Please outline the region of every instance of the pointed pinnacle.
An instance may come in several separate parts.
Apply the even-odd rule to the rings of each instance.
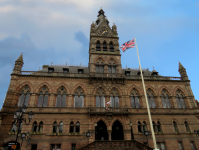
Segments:
[[[21,62],[23,62],[23,56],[22,53],[16,61]]]
[[[179,70],[184,69],[185,69],[181,63],[180,62],[179,60]]]

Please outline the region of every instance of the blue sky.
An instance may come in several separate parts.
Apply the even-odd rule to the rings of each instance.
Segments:
[[[14,67],[15,61],[23,51],[24,63],[22,70],[27,71],[36,71],[44,65],[57,64],[70,64],[77,65],[81,64],[88,65],[88,51],[90,31],[90,26],[92,21],[96,21],[99,9],[102,7],[109,21],[111,26],[115,23],[117,27],[120,45],[136,36],[141,62],[142,68],[148,68],[152,71],[153,67],[158,71],[160,75],[179,77],[178,64],[179,60],[186,69],[188,76],[191,81],[191,85],[195,98],[199,101],[199,94],[197,86],[199,82],[197,77],[199,73],[198,64],[199,48],[198,44],[199,36],[199,1],[195,0],[190,1],[180,0],[169,0],[165,1],[155,0],[123,0],[121,4],[121,0],[34,0],[30,1],[26,0],[0,0],[0,66],[1,70],[0,75],[0,106],[1,108],[10,82],[10,75]],[[122,67],[126,67],[138,68],[138,61],[135,49],[131,49],[122,54]]]

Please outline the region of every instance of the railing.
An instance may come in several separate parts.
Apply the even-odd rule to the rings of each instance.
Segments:
[[[79,149],[80,150],[103,150],[101,149],[105,150],[109,150],[114,148],[116,150],[128,150],[132,149],[147,150],[153,150],[153,148],[151,148],[141,143],[134,140],[129,141],[125,140],[120,140],[122,141],[96,141],[91,143],[84,147]]]
[[[98,108],[94,107],[96,108],[89,108],[89,113],[95,114],[96,113],[121,113],[119,114],[124,113],[128,113],[128,109],[126,108],[109,108],[109,110],[108,110],[105,108]]]
[[[89,75],[87,74],[80,74],[76,73],[75,75],[75,73],[71,74],[73,73],[69,73],[55,72],[41,72],[37,71],[39,72],[35,71],[21,71],[21,75],[35,75],[50,76],[58,76],[73,77],[89,77]]]
[[[182,80],[182,78],[180,77],[176,77],[162,76],[143,76],[144,79],[150,79],[163,80]],[[136,75],[138,76],[135,75],[131,75],[129,76],[125,76],[126,79],[141,79],[141,76]]]
[[[91,73],[90,76],[93,77],[115,77],[119,78],[124,77],[124,74],[108,73]]]

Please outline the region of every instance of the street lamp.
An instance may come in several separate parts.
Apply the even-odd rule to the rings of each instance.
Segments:
[[[197,137],[199,136],[199,130],[194,130],[194,134],[195,132]]]
[[[145,136],[147,139],[147,147],[148,145],[148,136],[150,136],[151,132],[149,131],[144,131],[143,136]]]
[[[132,127],[132,122],[130,122],[131,130],[131,140],[134,140],[134,137]]]
[[[97,122],[95,122],[95,140],[97,140]]]
[[[25,133],[21,133],[21,130],[20,130],[22,122],[25,122],[26,125],[29,125],[31,120],[32,120],[32,119],[34,115],[34,113],[32,111],[28,113],[28,118],[29,122],[27,123],[26,124],[26,120],[27,119],[23,118],[23,115],[26,111],[27,108],[24,104],[22,107],[17,110],[14,114],[15,124],[19,123],[18,131],[17,134],[16,138],[16,142],[20,140],[22,140],[22,144],[24,139],[28,141],[28,145],[30,142],[31,138],[29,138],[30,134],[29,132]]]

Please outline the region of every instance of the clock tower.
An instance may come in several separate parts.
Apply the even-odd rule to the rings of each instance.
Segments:
[[[90,35],[89,56],[89,66],[90,74],[98,73],[102,75],[102,74],[106,74],[108,76],[109,73],[111,75],[116,74],[114,75],[123,73],[122,72],[121,61],[121,56],[119,48],[119,41],[118,43],[119,38],[117,32],[117,28],[115,24],[113,24],[112,28],[110,27],[109,22],[106,16],[105,17],[105,13],[101,8],[98,13],[97,20],[91,24]]]

